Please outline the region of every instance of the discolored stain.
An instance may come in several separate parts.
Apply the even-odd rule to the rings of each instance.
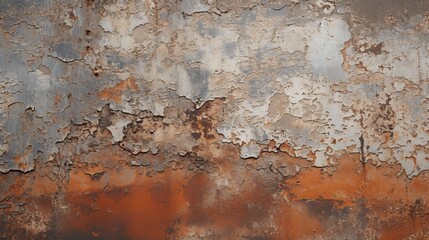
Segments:
[[[317,217],[322,221],[328,222],[331,221],[338,221],[341,219],[348,219],[350,212],[350,211],[349,207],[341,207],[342,203],[331,200],[320,199],[317,199],[313,200],[304,200],[300,201],[305,204],[308,209],[310,213]]]
[[[200,133],[195,132],[191,133],[192,137],[197,140],[201,138],[201,133]]]
[[[393,18],[396,20],[403,21],[415,15],[424,15],[429,9],[429,2],[424,0],[358,0],[351,0],[351,6],[352,14],[358,17],[358,21],[364,22],[371,25],[384,24],[389,21],[389,18]]]
[[[368,53],[372,53],[376,55],[379,55],[383,53],[382,47],[383,49],[383,42],[381,42],[379,43],[374,45],[364,50],[363,52]]]

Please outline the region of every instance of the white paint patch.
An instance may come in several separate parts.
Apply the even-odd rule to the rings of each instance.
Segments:
[[[343,59],[341,51],[344,47],[344,43],[350,39],[351,35],[348,24],[343,19],[336,17],[332,17],[321,20],[319,32],[312,36],[309,42],[309,47],[307,57],[315,73],[319,74],[334,82],[341,81],[345,81],[346,74],[342,67]]]
[[[113,139],[113,143],[118,142],[122,140],[124,136],[123,130],[127,125],[131,123],[132,122],[128,119],[123,117],[112,118],[112,125],[108,126],[107,129],[112,133]]]

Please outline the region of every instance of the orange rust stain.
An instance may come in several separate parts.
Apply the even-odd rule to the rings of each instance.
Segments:
[[[392,138],[392,137],[391,133],[384,133],[382,134],[383,138],[383,142],[385,143],[388,143]]]
[[[427,223],[428,219],[422,220],[421,219],[417,220],[413,220],[409,218],[402,216],[398,216],[394,221],[388,221],[382,222],[382,227],[380,236],[380,240],[404,239],[420,239],[424,240],[429,238],[429,227]]]
[[[396,177],[401,170],[400,165],[387,166],[389,165],[383,165],[377,168],[374,165],[366,167],[366,176],[362,191],[369,204],[384,205],[387,201],[392,203],[402,201],[406,201],[407,192],[406,187],[407,180],[405,176]]]
[[[357,198],[362,197],[361,189],[362,183],[362,178],[361,173],[358,172],[360,167],[358,160],[360,156],[356,155],[347,160],[347,158],[340,161],[336,171],[334,172],[332,176],[325,173],[323,174],[320,169],[313,168],[303,171],[294,178],[286,179],[285,184],[292,186],[291,193],[294,197],[294,199],[333,199],[343,201],[346,205],[351,204]]]
[[[285,143],[284,143],[279,146],[279,150],[288,154],[291,156],[295,156],[295,149],[289,145]]]
[[[126,187],[134,184],[139,178],[139,174],[137,169],[124,168],[119,170],[113,171],[109,169],[105,168],[90,168],[84,171],[80,170],[75,170],[70,173],[70,181],[68,187],[69,191],[77,192],[81,192],[96,191],[108,186],[113,187]]]
[[[316,155],[313,151],[309,151],[309,153],[307,155],[307,159],[312,160],[310,161],[315,161],[316,159]]]
[[[150,178],[146,176],[141,176],[136,182],[125,187],[108,189],[105,191],[99,192],[95,191],[87,194],[75,193],[71,191],[68,192],[68,198],[71,208],[68,217],[70,222],[64,232],[74,233],[79,232],[98,236],[102,239],[164,239],[174,231],[174,224],[180,221],[181,217],[187,210],[188,205],[183,187],[186,183],[186,177],[179,172],[173,171],[168,174],[158,176],[155,178]]]
[[[392,202],[398,201],[406,199],[406,180],[404,176],[398,177],[396,176],[400,170],[399,165],[389,166],[384,165],[378,168],[368,162],[365,167],[359,159],[359,155],[348,155],[342,157],[338,160],[338,164],[335,171],[330,175],[325,173],[321,173],[320,169],[312,168],[304,171],[296,177],[286,180],[286,183],[294,186],[290,192],[298,199],[330,199],[343,201],[347,205],[353,205],[356,199],[365,199],[372,204],[379,204],[387,201]]]
[[[119,104],[120,103],[122,103],[122,93],[126,90],[137,91],[139,88],[134,77],[130,77],[114,85],[116,86],[106,88],[101,91],[97,93],[98,97],[103,100],[110,100],[114,101]]]
[[[71,227],[64,232],[73,232],[80,231],[89,234],[95,233],[103,239],[107,233],[114,236],[132,239],[164,239],[169,235],[173,239],[180,239],[193,234],[202,234],[209,229],[217,234],[230,237],[237,236],[237,230],[251,230],[253,225],[269,220],[269,212],[274,203],[273,194],[273,188],[268,186],[264,183],[253,179],[253,174],[245,175],[243,180],[246,184],[236,195],[226,198],[222,197],[221,189],[217,188],[209,174],[195,174],[191,172],[170,170],[150,178],[144,175],[138,175],[134,181],[119,187],[112,187],[120,185],[111,179],[103,192],[103,187],[98,185],[94,188],[89,188],[90,180],[88,175],[83,175],[79,177],[87,176],[85,182],[73,183],[67,191],[69,195],[68,200],[71,207],[70,214]],[[75,192],[76,188],[81,191],[86,189],[88,193]],[[83,189],[79,189],[78,184],[84,185]],[[113,175],[110,170],[106,175]],[[117,229],[109,226],[119,226]],[[124,170],[118,174],[124,174]]]
[[[40,177],[36,176],[34,176],[30,177],[31,180],[27,183],[30,190],[30,194],[35,197],[44,196],[51,194],[54,194],[59,190],[57,182],[45,176]]]
[[[71,172],[70,173],[70,180],[68,188],[68,191],[73,192],[81,192],[92,191],[96,191],[103,188],[105,186],[104,183],[97,181],[92,181],[90,176],[86,174],[82,171],[75,170]]]
[[[238,237],[240,232],[257,233],[262,232],[267,229],[255,227],[255,225],[264,226],[270,221],[270,210],[274,205],[273,190],[275,188],[269,186],[263,181],[258,180],[253,174],[242,174],[239,182],[243,182],[241,186],[230,186],[233,187],[239,187],[239,191],[232,195],[225,196],[222,192],[226,190],[217,188],[209,175],[205,174],[200,174],[194,176],[187,186],[185,191],[189,205],[189,210],[184,219],[183,224],[184,228],[191,232],[195,231],[200,234],[204,235],[208,228],[217,238],[230,239],[234,239]],[[179,240],[187,236],[186,235],[176,236]]]
[[[13,178],[13,183],[8,189],[8,193],[12,196],[17,197],[21,196],[25,193],[32,197],[38,197],[47,196],[57,193],[58,189],[59,182],[55,179],[51,179],[47,174],[52,170],[48,167],[44,168],[35,170],[26,174],[14,173],[16,175],[2,175],[3,178],[7,176]],[[0,177],[0,182],[7,181]]]
[[[16,197],[21,196],[28,190],[27,183],[28,183],[28,179],[27,176],[20,175],[18,176],[14,176],[14,182],[8,189],[7,193],[8,195]],[[9,176],[13,174],[9,174],[7,175],[1,175],[4,176]],[[6,181],[6,179],[1,179],[3,184],[3,181]]]
[[[406,187],[407,189],[407,195],[409,202],[414,202],[417,198],[427,199],[428,202],[429,200],[429,184],[428,186],[429,178],[429,174],[428,172],[424,172],[419,174],[419,176],[414,178],[411,180],[407,181]]]
[[[135,169],[127,168],[123,168],[127,161],[129,161],[128,155],[119,153],[117,148],[105,148],[95,152],[90,153],[74,164],[78,167],[70,172],[70,179],[68,187],[69,191],[80,192],[95,191],[103,188],[107,186],[118,187],[126,186],[134,183],[137,173]]]
[[[175,171],[167,169],[162,173],[149,177],[145,175],[146,168],[128,166],[129,156],[118,148],[105,148],[81,157],[75,164],[76,168],[70,172],[70,182],[64,186],[65,196],[63,204],[69,207],[64,217],[59,218],[66,223],[60,231],[63,239],[183,239],[193,236],[209,236],[215,239],[237,239],[243,236],[258,238],[262,236],[271,239],[303,239],[321,236],[329,236],[329,226],[346,221],[359,221],[346,215],[341,215],[342,208],[356,214],[363,203],[365,208],[364,217],[369,219],[368,225],[380,234],[381,239],[408,239],[429,229],[425,201],[429,196],[427,182],[429,174],[423,173],[417,178],[408,181],[404,175],[397,177],[401,167],[397,165],[389,166],[385,164],[378,168],[369,163],[363,164],[358,154],[341,156],[338,160],[335,169],[330,173],[317,168],[307,168],[310,162],[292,157],[285,153],[274,154],[279,161],[291,163],[299,162],[303,168],[299,174],[286,180],[268,177],[275,175],[269,171],[250,169],[246,169],[248,161],[238,160],[238,147],[231,145],[220,146],[222,153],[210,160],[219,165],[215,174],[202,173],[198,174],[184,169]],[[16,180],[9,189],[8,193],[17,196],[26,192],[32,200],[26,202],[36,209],[40,206],[50,213],[54,213],[52,200],[58,189],[56,182],[51,180],[42,169],[29,174],[16,175]],[[307,202],[327,201],[333,204],[333,208],[316,208]],[[221,188],[215,181],[219,175],[230,182]],[[260,157],[273,154],[264,152]],[[152,158],[162,158],[158,154]],[[224,194],[229,191],[233,194]]]
[[[25,163],[28,157],[32,151],[33,147],[31,145],[29,146],[28,146],[24,152],[20,155],[15,156],[13,160],[17,163],[19,163],[19,167],[25,169],[26,163]]]
[[[290,205],[286,205],[279,207],[275,216],[275,222],[278,227],[279,231],[273,236],[273,240],[290,239],[304,239],[307,237],[313,236],[317,234],[321,234],[325,232],[325,230],[320,221],[316,217],[309,213],[308,209],[304,204],[300,203],[294,203]]]
[[[62,98],[63,97],[59,94],[56,94],[54,98],[54,106],[57,107],[58,107],[61,102]]]

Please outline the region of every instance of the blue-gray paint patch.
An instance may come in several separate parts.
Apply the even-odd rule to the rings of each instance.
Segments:
[[[227,56],[233,58],[231,57],[235,57],[235,52],[237,48],[237,43],[235,42],[228,42],[230,43],[225,43],[223,47],[223,51]]]
[[[256,19],[257,14],[256,12],[256,8],[251,8],[253,9],[244,10],[241,12],[239,20],[239,23],[245,25],[243,24],[248,24],[253,23]]]
[[[205,55],[207,53],[203,50],[199,50],[192,52],[186,55],[185,57],[185,61],[188,63],[194,62],[197,61],[201,61]],[[163,69],[160,69],[160,71],[163,71]]]
[[[248,95],[252,98],[265,98],[265,97],[273,92],[273,90],[271,86],[267,85],[269,82],[270,81],[268,77],[263,77],[259,78],[253,78],[248,81]]]
[[[37,7],[41,7],[47,4],[51,1],[47,0],[1,0],[0,3],[0,11],[6,11],[11,9],[12,8],[26,8]]]
[[[106,56],[107,60],[107,63],[113,67],[117,67],[121,69],[123,69],[125,66],[126,62],[123,58],[122,56],[114,55],[107,54]],[[143,57],[145,59],[146,59],[144,55]]]
[[[198,22],[196,30],[201,36],[214,38],[214,37],[218,36],[219,32],[219,30],[215,28],[213,28],[205,27],[203,23],[202,22]]]
[[[198,67],[194,67],[186,69],[188,77],[192,85],[193,91],[193,97],[196,99],[203,99],[207,96],[208,92],[208,79],[210,74],[208,70],[202,69]]]
[[[365,91],[366,97],[367,97],[372,99],[376,97],[379,92],[381,92],[381,89],[379,85],[375,83],[370,83],[366,84],[363,84],[362,86],[364,93]]]
[[[55,55],[56,57],[65,62],[68,62],[73,61],[80,58],[80,55],[78,51],[73,47],[72,43],[66,42],[58,44],[54,47]]]

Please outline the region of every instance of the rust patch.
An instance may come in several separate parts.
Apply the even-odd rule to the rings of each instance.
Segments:
[[[68,194],[67,199],[70,204],[70,211],[65,218],[68,223],[62,230],[64,239],[72,239],[76,236],[97,237],[103,239],[164,239],[170,234],[168,229],[174,222],[179,221],[181,217],[187,210],[187,203],[183,186],[186,184],[186,177],[179,172],[170,172],[155,179],[142,175],[138,175],[135,181],[119,188],[115,187],[109,187],[102,192],[74,193],[72,189]],[[111,179],[112,183],[119,180]]]
[[[291,156],[295,156],[295,149],[289,145],[285,143],[284,143],[279,146],[279,150],[288,154]]]
[[[326,230],[321,223],[317,217],[310,213],[309,209],[303,204],[298,202],[291,205],[287,205],[280,207],[276,216],[276,222],[279,226],[283,226],[279,230],[279,232],[275,235],[273,239],[296,239],[308,237],[313,236],[319,234],[323,234]]]
[[[33,170],[33,166],[28,164],[29,162],[29,157],[32,151],[33,151],[33,147],[30,145],[26,147],[25,151],[21,154],[14,157],[13,160],[14,162],[18,163],[19,169],[24,169],[26,173],[27,172]]]
[[[139,89],[135,79],[134,77],[130,77],[114,85],[116,86],[106,88],[101,91],[97,93],[97,95],[100,99],[105,100],[113,101],[117,103],[122,103],[122,95],[124,91],[128,90],[132,91],[136,91]]]

